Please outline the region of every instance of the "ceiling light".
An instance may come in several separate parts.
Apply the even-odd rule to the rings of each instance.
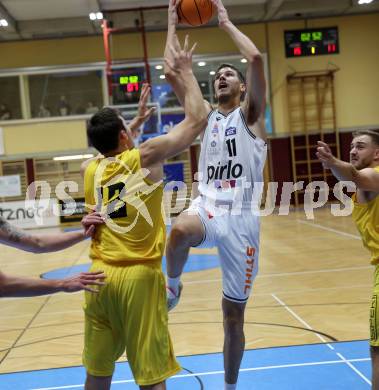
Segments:
[[[96,20],[96,13],[90,13],[89,16],[90,20]]]
[[[103,18],[103,13],[102,12],[98,12],[96,13],[96,17],[98,20],[102,20]]]
[[[159,70],[163,69],[163,66],[161,65],[157,65],[156,64],[155,69]]]
[[[94,154],[84,154],[83,155],[79,155],[63,156],[55,157],[52,159],[56,161],[60,161],[75,160],[86,159],[94,157]]]
[[[241,58],[241,63],[247,63],[247,59],[243,58],[242,60]]]
[[[160,79],[165,79],[165,75],[160,75]]]
[[[214,75],[217,73],[214,71],[210,71],[209,73],[210,75]]]
[[[373,0],[359,0],[358,3],[360,5],[366,4],[370,4]]]
[[[0,26],[7,27],[9,25],[7,21],[8,20],[2,19],[0,19]]]
[[[198,62],[198,66],[201,67],[206,66],[206,62],[200,61],[202,62]]]

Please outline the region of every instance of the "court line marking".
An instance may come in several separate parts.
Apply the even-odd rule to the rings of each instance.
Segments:
[[[317,333],[314,333],[316,337],[317,337],[329,348],[334,351],[339,358],[346,364],[357,374],[368,384],[371,386],[371,381],[348,360],[341,354],[337,352],[333,346],[329,343],[327,341],[325,338]],[[284,302],[274,294],[271,294],[274,299],[281,305],[293,316],[301,323],[307,328],[310,330],[315,330],[304,320]]]
[[[274,277],[291,276],[302,275],[322,273],[338,272],[353,271],[367,269],[371,269],[374,267],[369,265],[369,266],[348,267],[344,268],[337,268],[316,270],[302,271],[295,272],[277,273],[265,274],[261,275],[258,272],[257,279]],[[222,281],[221,277],[216,279],[201,280],[191,281],[185,282],[185,284],[201,284],[205,283],[218,282]]]
[[[327,227],[326,226],[302,220],[297,220],[297,222],[303,224],[314,227],[331,232],[344,236],[358,240],[361,240],[361,237],[358,235],[356,235],[348,233],[342,231]]]
[[[276,369],[297,367],[316,366],[320,365],[337,364],[344,364],[349,363],[370,361],[370,358],[356,358],[358,359],[343,360],[321,361],[301,363],[296,363],[280,365],[265,366],[248,368],[244,368],[240,369],[240,372],[246,372],[267,370]],[[176,375],[170,378],[171,379],[184,378],[189,377],[202,376],[219,375],[224,374],[224,370],[218,371],[212,371],[206,372]],[[31,390],[59,390],[64,389],[83,388],[85,384],[70,385],[54,387],[36,388],[28,389]],[[135,383],[133,379],[125,380],[112,381],[112,384]]]
[[[286,290],[278,290],[274,292],[257,293],[253,293],[255,297],[265,297],[270,295],[274,293],[284,295],[290,295],[302,293],[314,293],[320,291],[342,290],[347,289],[349,290],[357,288],[358,289],[365,289],[372,288],[372,286],[368,284],[362,285],[353,285],[349,286],[329,287],[317,288],[299,289],[295,289],[290,291]],[[183,297],[182,302],[190,303],[199,302],[219,302],[219,298],[187,298]],[[174,312],[171,314],[182,314],[185,312],[181,312]],[[369,300],[362,301],[362,303],[367,304]]]

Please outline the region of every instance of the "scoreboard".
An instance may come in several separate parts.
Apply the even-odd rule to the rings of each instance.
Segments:
[[[113,104],[119,105],[120,104],[134,104],[138,103],[142,86],[145,79],[145,67],[132,67],[130,68],[126,68],[114,70],[112,72],[112,86]]]
[[[293,30],[288,30],[284,32],[286,57],[297,57],[321,55],[339,54],[339,50],[338,27],[330,27],[328,28]]]

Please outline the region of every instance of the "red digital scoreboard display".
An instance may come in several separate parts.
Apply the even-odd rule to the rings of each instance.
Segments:
[[[128,104],[134,104],[138,103],[142,86],[145,79],[145,67],[133,67],[131,68],[118,69],[112,71],[112,88],[113,104],[119,104],[117,105]]]
[[[140,75],[136,74],[132,74],[128,75],[124,75],[119,77],[119,85],[124,86],[125,86],[126,91],[130,93],[133,92],[138,92],[140,88],[140,84],[142,80],[140,79]]]
[[[339,54],[339,50],[338,27],[330,27],[328,28],[296,30],[288,30],[284,32],[286,57],[299,57],[321,55]]]

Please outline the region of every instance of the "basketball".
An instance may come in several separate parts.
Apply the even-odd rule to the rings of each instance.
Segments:
[[[178,6],[178,18],[179,23],[188,25],[193,26],[199,26],[205,24],[209,22],[213,15],[214,9],[212,2],[209,0],[181,0]]]

